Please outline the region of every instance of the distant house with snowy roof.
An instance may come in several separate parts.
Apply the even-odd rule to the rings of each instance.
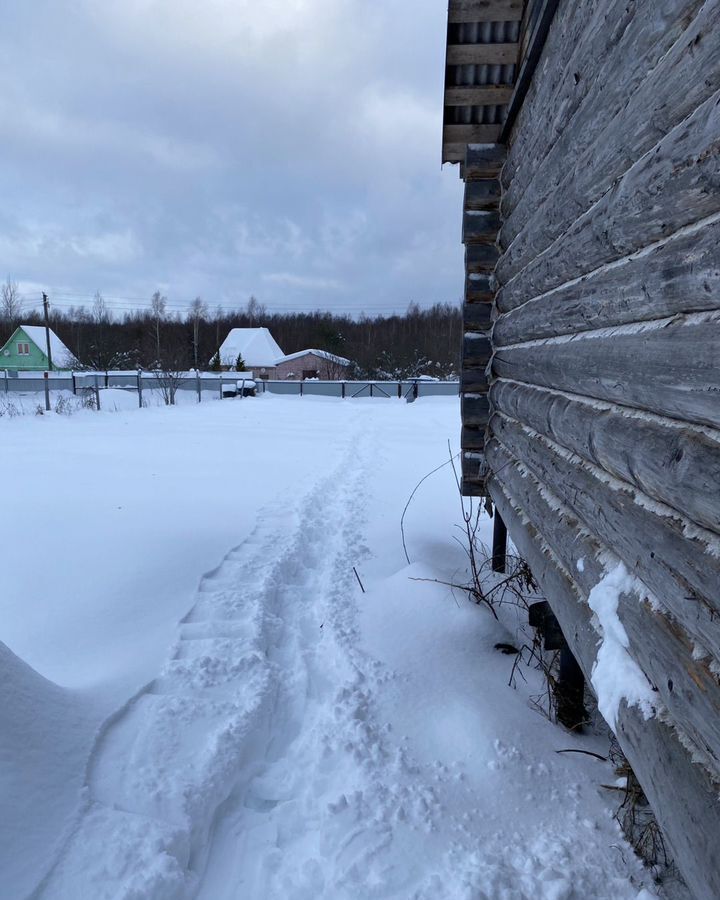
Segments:
[[[314,349],[308,349],[286,355],[277,361],[275,377],[279,379],[299,379],[315,378],[331,380],[340,380],[347,377],[349,368],[352,364],[350,360],[322,350]]]
[[[257,377],[266,378],[274,377],[277,361],[284,357],[283,351],[276,342],[267,328],[263,327],[255,328],[232,328],[219,350],[220,362],[222,369],[232,369],[236,367],[238,357],[242,357],[246,369],[254,372]]]
[[[71,369],[76,363],[76,359],[70,351],[50,328],[49,333],[52,365],[50,367],[47,352],[46,327],[35,325],[20,325],[0,350],[0,369],[6,369],[10,371],[29,371],[64,370]]]

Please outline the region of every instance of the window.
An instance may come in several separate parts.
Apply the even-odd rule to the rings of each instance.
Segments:
[[[29,343],[25,342],[19,342],[17,345],[17,349],[18,355],[25,356],[30,356],[30,350]]]

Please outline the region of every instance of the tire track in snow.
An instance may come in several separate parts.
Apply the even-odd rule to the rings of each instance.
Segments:
[[[47,900],[102,900],[179,899],[195,895],[216,815],[233,791],[242,793],[271,759],[279,759],[302,731],[308,698],[329,689],[318,668],[307,665],[323,638],[322,607],[341,568],[347,568],[353,580],[348,541],[358,541],[357,525],[349,524],[360,501],[361,469],[371,443],[371,435],[352,440],[338,468],[313,488],[290,517],[280,505],[265,512],[250,539],[230,553],[216,570],[202,579],[194,607],[181,624],[179,640],[161,675],[111,720],[96,747],[89,768],[86,811],[57,866],[35,894]],[[343,589],[355,590],[345,572]],[[353,490],[348,490],[347,473],[353,473]]]

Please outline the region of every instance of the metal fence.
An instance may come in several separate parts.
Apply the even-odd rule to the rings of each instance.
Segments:
[[[173,403],[175,393],[194,393],[199,403],[210,395],[219,399],[246,395],[254,389],[257,393],[278,395],[331,397],[342,399],[370,398],[385,399],[397,398],[411,400],[424,397],[441,396],[458,396],[460,383],[414,379],[403,381],[334,381],[308,380],[302,381],[252,380],[252,374],[201,372],[191,371],[172,375],[142,371],[74,372],[12,372],[4,370],[0,393],[44,394],[48,408],[50,392],[64,391],[91,398],[96,408],[101,408],[101,390],[106,389],[117,389],[136,394],[139,406],[143,406],[143,395],[147,392],[160,392]]]
[[[394,398],[414,399],[419,397],[442,396],[459,396],[459,382],[421,380],[393,381],[323,381],[313,379],[302,381],[257,381],[258,392],[301,396],[317,396],[332,397],[344,399],[367,398],[389,399]]]

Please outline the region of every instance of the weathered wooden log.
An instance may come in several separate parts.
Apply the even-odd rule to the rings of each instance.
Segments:
[[[443,128],[443,138],[445,145],[450,147],[459,146],[463,151],[457,159],[464,159],[464,147],[469,143],[493,143],[497,140],[502,126],[495,124],[446,124]]]
[[[489,426],[490,434],[502,443],[511,455],[518,459],[583,522],[588,530],[607,546],[647,585],[662,605],[700,645],[720,659],[720,597],[717,592],[720,581],[720,556],[717,536],[693,526],[672,510],[655,503],[626,484],[612,477],[529,428],[495,412]]]
[[[480,393],[469,393],[461,396],[462,422],[467,425],[484,426],[488,423],[490,409],[488,395]]]
[[[497,307],[503,314],[495,322],[493,337],[495,345],[501,345],[660,318],[676,314],[720,308],[720,220],[710,218],[705,224],[687,229],[647,250],[631,256],[615,265],[604,268],[531,301],[518,308],[505,312],[504,294],[502,290],[497,295]]]
[[[474,302],[486,302],[492,304],[495,296],[494,285],[490,283],[492,276],[487,274],[475,274],[473,275],[468,275],[465,280],[465,301],[469,303]]]
[[[489,21],[519,21],[522,17],[524,3],[523,0],[450,0],[447,20],[451,23],[471,23]]]
[[[471,244],[466,246],[465,253],[466,275],[481,274],[490,274],[494,271],[499,255],[499,251],[497,247],[489,244]]]
[[[577,0],[559,10],[547,37],[538,74],[549,71],[558,77],[537,77],[532,81],[509,141],[511,148],[502,178],[504,189],[508,190],[511,184],[522,185],[523,191],[532,174],[524,171],[523,159],[527,159],[534,170],[543,155],[548,153],[562,132],[562,127],[573,111],[573,100],[579,105],[588,88],[584,80],[575,80],[574,74],[579,73],[581,62],[583,67],[593,66],[595,56],[586,57],[589,39],[599,31],[597,5],[591,0]],[[545,128],[538,128],[537,110],[543,110],[542,120]],[[610,0],[613,12],[619,0]],[[597,50],[604,55],[608,52],[600,46]],[[605,22],[604,38],[607,44],[607,26]],[[561,92],[563,85],[567,85],[566,93]]]
[[[501,258],[494,275],[505,288],[503,295],[504,308],[509,309],[565,283],[630,254],[720,210],[720,92],[716,92],[627,171],[595,204],[572,223],[569,228],[539,255],[534,255],[519,272],[514,261],[519,250],[512,248]],[[534,241],[543,223],[539,222],[527,231],[528,240]],[[562,202],[571,203],[570,196]]]
[[[487,474],[487,465],[484,452],[481,450],[469,450],[464,447],[462,455],[462,470],[464,479],[481,484],[484,490]]]
[[[489,385],[485,369],[483,368],[468,368],[461,372],[460,387],[461,393],[487,393],[489,389]]]
[[[497,377],[553,388],[634,407],[689,422],[709,425],[716,428],[720,426],[720,367],[717,362],[720,343],[720,312],[679,316],[635,329],[631,326],[586,333],[575,339],[559,338],[497,348],[493,356],[492,369]]]
[[[495,245],[500,222],[498,212],[489,210],[466,210],[463,215],[462,241],[465,245],[474,243]]]
[[[692,641],[679,625],[668,616],[654,609],[643,596],[621,594],[617,611],[628,637],[630,654],[648,678],[670,720],[680,728],[714,778],[720,779],[720,684],[710,668],[709,660],[694,659]],[[498,473],[496,477],[504,492],[542,534],[547,545],[576,583],[585,602],[606,571],[597,559],[607,555],[607,549],[587,533],[582,524],[563,503],[518,465],[499,442],[491,439],[486,448],[486,457],[490,470]]]
[[[485,445],[485,429],[472,426],[463,425],[461,433],[461,450],[483,450]]]
[[[517,134],[507,169],[516,176],[506,184],[502,210],[506,220],[502,246],[507,246],[535,211],[548,197],[566,198],[557,188],[568,173],[598,177],[603,170],[593,158],[590,174],[582,172],[581,156],[590,146],[595,153],[612,153],[626,144],[631,150],[630,163],[621,164],[619,174],[711,93],[694,73],[702,70],[702,61],[693,62],[683,58],[686,48],[697,55],[693,42],[699,32],[712,50],[711,23],[697,15],[703,0],[656,0],[651,6],[611,0],[590,10],[563,9],[556,17],[546,50],[554,77],[543,78],[536,97],[525,104],[526,119]],[[574,30],[570,42],[558,43],[558,31],[564,25]],[[687,88],[689,102],[675,94]],[[713,67],[710,55],[705,71]],[[712,12],[707,3],[702,13]]]
[[[471,144],[466,147],[464,158],[464,176],[466,183],[478,179],[494,178],[498,176],[506,160],[507,150],[505,146],[496,144],[486,145],[475,145]]]
[[[720,896],[720,865],[717,852],[717,835],[720,831],[720,806],[717,789],[704,768],[692,761],[690,753],[683,747],[670,726],[654,718],[646,721],[638,711],[621,704],[618,717],[617,738],[645,792],[661,826],[672,856],[695,896],[702,899]],[[489,479],[490,492],[508,527],[513,541],[529,564],[548,598],[574,654],[589,679],[596,654],[597,635],[591,625],[590,611],[573,579],[548,548],[539,532],[510,500],[495,477]]]
[[[492,349],[489,337],[480,332],[468,332],[464,334],[463,345],[463,357],[462,361],[463,369],[471,367],[485,369],[490,360],[492,353]]]
[[[490,388],[490,400],[494,409],[547,437],[654,499],[675,509],[694,523],[720,534],[720,433],[662,418],[637,413],[625,407],[589,401],[577,396],[499,380]]]
[[[491,316],[492,308],[491,303],[485,302],[464,303],[463,310],[463,320],[464,328],[472,332],[485,332],[490,329],[492,322]]]
[[[500,184],[498,179],[495,177],[483,179],[472,180],[466,181],[464,193],[464,210],[498,210],[500,194]]]

